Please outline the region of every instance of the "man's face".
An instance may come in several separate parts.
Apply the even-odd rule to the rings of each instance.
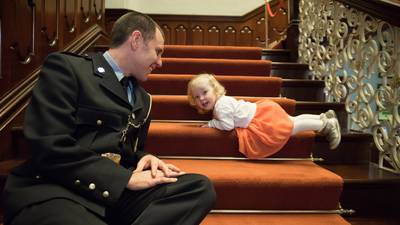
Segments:
[[[137,45],[133,52],[134,56],[130,68],[131,74],[138,80],[142,81],[146,81],[148,77],[148,74],[152,72],[156,68],[162,66],[161,56],[164,50],[164,39],[161,32],[157,28],[156,30],[155,37],[151,40],[144,41],[142,35],[137,41]]]

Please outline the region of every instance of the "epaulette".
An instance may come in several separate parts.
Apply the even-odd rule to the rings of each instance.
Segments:
[[[86,53],[80,54],[72,52],[64,51],[60,53],[63,54],[70,55],[72,56],[84,58],[88,60],[92,60],[92,56]]]

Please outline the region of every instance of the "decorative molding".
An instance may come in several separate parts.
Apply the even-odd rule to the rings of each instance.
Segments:
[[[90,13],[91,9],[90,5],[91,7],[90,1],[92,0],[89,0],[88,9],[87,13],[85,13],[85,8],[83,6],[83,0],[81,0],[81,4],[80,9],[82,18],[82,22],[86,24],[90,22]]]
[[[20,63],[24,65],[28,64],[32,61],[32,57],[35,56],[35,36],[36,16],[36,6],[34,2],[32,1],[28,1],[28,5],[31,9],[32,13],[32,22],[31,41],[31,45],[26,55],[27,56],[23,56],[20,51],[19,43],[16,41],[11,44],[10,49],[14,51],[17,55],[17,57]]]
[[[2,78],[2,31],[1,27],[2,29],[2,23],[1,23],[2,21],[0,16],[0,81]]]
[[[102,18],[102,11],[104,4],[103,6],[103,1],[101,1],[101,5],[98,12],[97,8],[96,1],[97,0],[94,0],[93,4],[94,12],[96,19],[97,20],[101,20]]]
[[[67,0],[64,0],[64,18],[67,29],[69,33],[74,33],[76,30],[76,6],[77,0],[72,0],[74,5],[74,13],[73,18],[71,22],[69,22],[67,8]],[[69,0],[68,2],[70,2]]]
[[[46,10],[46,6],[45,1],[46,0],[42,1],[42,10],[41,8],[42,15],[42,25],[41,31],[45,38],[48,46],[51,47],[55,47],[59,39],[59,27],[60,7],[60,0],[55,0],[56,2],[56,15],[55,13],[56,19],[56,30],[57,31],[53,32],[53,38],[49,38],[48,30],[47,26],[45,26],[46,21],[46,12],[49,10]]]

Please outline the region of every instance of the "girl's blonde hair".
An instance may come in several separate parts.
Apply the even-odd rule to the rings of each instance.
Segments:
[[[190,105],[198,110],[198,112],[203,114],[208,112],[202,109],[201,109],[196,105],[196,101],[193,95],[193,88],[194,88],[198,85],[200,81],[205,80],[208,82],[208,83],[212,88],[217,98],[217,99],[222,96],[226,94],[226,89],[218,82],[214,76],[214,74],[203,73],[197,75],[190,80],[188,84],[187,93],[188,100]]]

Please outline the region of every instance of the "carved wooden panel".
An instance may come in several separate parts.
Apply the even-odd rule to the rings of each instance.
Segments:
[[[182,45],[186,45],[188,43],[187,40],[187,27],[184,26],[186,25],[180,24],[175,29],[175,40],[176,40],[175,44]]]
[[[172,38],[172,34],[171,29],[168,25],[164,24],[160,25],[160,26],[163,31],[166,44],[167,43],[171,43]]]
[[[252,29],[248,26],[244,26],[240,31],[238,35],[239,36],[239,40],[238,41],[240,45],[245,46],[251,46],[253,43],[253,33],[254,33]]]
[[[8,20],[3,20],[2,27],[3,25],[3,32],[7,32],[7,36],[1,37],[3,41],[4,56],[8,56],[3,59],[3,79],[1,82],[0,96],[7,92],[10,85],[14,85],[17,81],[21,79],[23,75],[27,73],[33,69],[38,57],[37,52],[38,50],[36,44],[35,39],[40,32],[37,32],[37,17],[36,19],[37,6],[33,3],[29,4],[26,0],[7,0],[1,2],[7,7],[1,7],[2,13],[2,17]]]
[[[91,0],[80,0],[79,13],[78,19],[79,21],[79,29],[81,30],[85,30],[93,24],[92,7]]]
[[[206,36],[206,45],[220,45],[220,33],[221,35],[220,28],[217,26],[211,26],[208,30],[208,32]]]
[[[41,0],[40,3],[40,10],[37,11],[37,15],[41,19],[37,21],[40,25],[40,34],[38,37],[38,46],[41,51],[42,49],[41,55],[46,55],[49,53],[58,49],[60,29],[59,28],[60,6],[60,0]]]
[[[265,16],[263,15],[257,18],[255,25],[254,36],[255,34],[255,45],[258,46],[266,46],[266,42],[265,23]]]
[[[197,45],[203,45],[204,43],[204,32],[203,28],[199,25],[197,25],[192,28],[192,44]]]
[[[222,36],[222,45],[228,45],[232,46],[233,45],[237,45],[236,42],[237,31],[236,31],[235,27],[231,26],[227,26],[223,31]]]
[[[61,5],[61,7],[60,26],[64,35],[60,36],[61,40],[62,39],[60,47],[64,46],[75,38],[78,32],[77,31],[77,22],[78,18],[77,17],[79,13],[78,12],[79,9],[78,0],[62,0]]]
[[[105,44],[106,37],[101,28],[104,27],[104,0],[2,0],[0,3],[0,62],[1,75],[0,80],[0,110],[2,114],[0,118],[0,142],[3,144],[0,153],[0,160],[10,155],[11,143],[10,131],[13,126],[21,124],[23,111],[29,99],[30,91],[37,78],[39,68],[47,54],[51,52],[58,51],[67,50],[79,53],[93,44]],[[91,22],[84,26],[80,26],[81,6],[86,15],[92,15]]]

